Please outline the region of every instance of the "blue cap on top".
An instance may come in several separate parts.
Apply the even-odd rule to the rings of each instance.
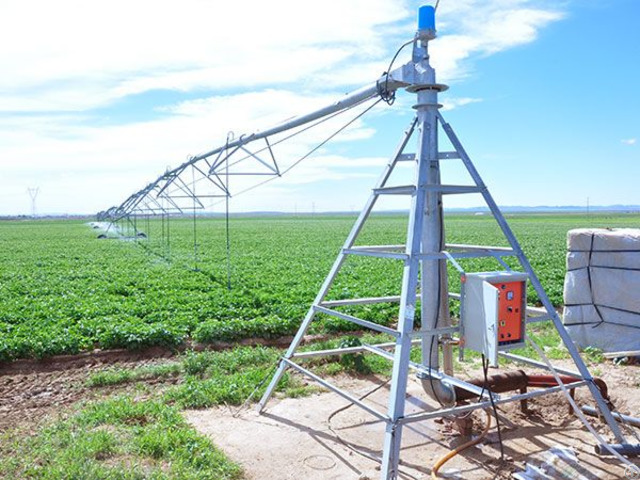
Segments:
[[[419,7],[418,14],[418,30],[435,30],[435,8],[430,5],[424,5]]]

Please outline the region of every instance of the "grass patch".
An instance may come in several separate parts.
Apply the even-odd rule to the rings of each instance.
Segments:
[[[85,480],[138,479],[230,480],[242,478],[241,468],[227,459],[206,437],[202,436],[186,423],[180,412],[181,408],[200,408],[223,404],[241,405],[256,387],[271,374],[282,352],[273,348],[257,347],[240,347],[222,352],[186,352],[174,363],[131,369],[110,369],[91,375],[86,383],[93,388],[118,385],[151,379],[178,376],[181,383],[161,392],[152,390],[144,395],[147,399],[121,395],[82,406],[69,417],[44,427],[31,437],[20,437],[18,432],[0,437],[0,478],[15,479],[26,478],[48,480],[79,479]],[[285,374],[277,389],[291,396],[304,396],[318,389],[305,385],[296,377]]]
[[[380,375],[387,375],[391,373],[391,362],[379,355],[368,353],[356,353],[338,356],[312,357],[305,361],[305,365],[322,375],[331,375],[346,374],[360,376],[373,374]],[[391,337],[380,334],[365,334],[360,337],[348,336],[319,342],[301,347],[299,351],[329,350],[366,344],[378,344],[388,342]]]
[[[164,395],[165,400],[182,408],[205,408],[221,404],[240,405],[253,393],[255,402],[262,394],[282,352],[276,348],[258,347],[238,347],[231,350],[216,352],[187,352],[181,359],[181,368],[185,375],[182,383],[171,388]],[[298,389],[293,391],[297,397],[305,394],[305,388],[299,380],[289,374],[285,374],[278,386],[278,390]]]
[[[132,369],[120,368],[111,368],[91,374],[85,383],[89,387],[101,387],[119,385],[137,381],[171,377],[179,375],[183,369],[181,363],[171,363],[168,364],[140,367]]]
[[[260,397],[282,353],[279,349],[263,347],[237,347],[237,348],[220,352],[210,351],[199,352],[189,351],[179,357],[179,361],[169,364],[131,369],[119,368],[108,369],[91,375],[87,381],[87,385],[94,388],[124,384],[159,378],[176,377],[179,381],[178,385],[170,387],[163,395],[164,401],[180,408],[206,408],[220,404],[241,405],[254,392],[254,400]],[[305,384],[297,377],[286,373],[278,386],[278,391],[284,391],[285,395],[299,397],[315,392],[317,388]],[[344,371],[344,367],[339,367],[334,373]]]
[[[177,408],[157,400],[137,401],[130,397],[116,397],[105,401],[89,404],[66,420],[59,421],[41,430],[37,435],[27,438],[13,438],[0,449],[0,470],[5,478],[30,478],[46,480],[79,479],[139,479],[230,480],[243,478],[241,468],[229,460],[207,438],[200,435],[184,421]]]
[[[585,357],[589,362],[594,363],[601,363],[605,361],[605,358],[601,349],[592,346],[588,346],[582,350],[583,357]]]
[[[131,369],[113,368],[90,375],[86,385],[95,388],[119,385],[152,379],[176,377],[180,383],[167,389],[145,392],[143,400],[132,395],[122,395],[83,405],[68,417],[41,428],[35,435],[28,437],[6,434],[0,438],[0,478],[14,479],[23,478],[49,480],[77,479],[88,480],[134,480],[141,479],[230,480],[242,478],[241,468],[231,462],[205,437],[200,435],[186,423],[180,412],[183,408],[204,408],[222,404],[241,405],[254,392],[253,401],[258,401],[283,351],[274,348],[260,347],[239,347],[226,351],[186,352],[173,363]],[[335,357],[316,362],[315,366],[332,373],[383,371],[381,359],[368,354],[360,361]],[[278,385],[278,391],[292,397],[304,396],[319,390],[317,386],[304,382],[296,375],[286,373]],[[340,344],[338,339],[305,348],[336,348]],[[366,341],[382,341],[371,336]]]

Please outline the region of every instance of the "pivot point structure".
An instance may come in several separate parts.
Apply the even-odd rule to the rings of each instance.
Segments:
[[[398,478],[403,427],[413,422],[453,415],[561,391],[567,393],[564,382],[570,380],[570,388],[587,387],[618,445],[599,442],[611,453],[633,451],[638,446],[628,445],[603,393],[589,372],[514,235],[454,131],[441,114],[438,97],[448,86],[438,83],[429,56],[429,43],[436,38],[435,11],[430,5],[419,8],[417,31],[412,41],[412,58],[408,63],[381,76],[378,80],[321,109],[286,121],[267,130],[238,136],[228,135],[226,142],[169,170],[122,202],[98,214],[99,220],[128,222],[139,239],[136,215],[168,216],[193,211],[195,252],[195,210],[205,210],[205,201],[225,199],[240,193],[231,189],[230,180],[248,176],[275,178],[285,174],[371,108],[365,110],[303,156],[286,166],[286,152],[278,152],[279,143],[367,102],[390,101],[401,88],[413,95],[415,115],[406,129],[361,212],[260,401],[259,409],[263,411],[285,371],[290,368],[320,383],[383,422],[381,479],[386,480]],[[304,367],[304,359],[360,352],[382,356],[393,364],[386,412],[381,412]],[[557,384],[514,394],[500,393],[454,376],[451,344],[456,341],[461,359],[466,348],[479,352],[495,367],[501,357],[551,371]],[[443,221],[443,201],[447,196],[473,194],[482,196],[504,239],[503,247],[448,243]],[[348,259],[364,257],[400,262],[403,272],[396,291],[384,296],[331,299],[331,286]],[[299,351],[298,347],[318,314],[352,322],[355,326],[389,336],[390,342],[319,351]],[[409,211],[405,242],[400,245],[363,245],[356,241],[379,200],[386,197],[405,198]],[[554,367],[535,343],[527,335],[527,327],[533,322],[553,322],[575,365],[575,370]],[[405,404],[409,375],[413,373],[440,407],[406,415]],[[344,308],[381,303],[397,304],[397,322],[392,326],[381,325],[354,315]],[[456,164],[466,173],[467,183],[443,184],[440,166],[445,162]],[[467,271],[462,267],[477,258],[489,258],[497,268],[493,271]],[[509,351],[527,342],[532,344],[542,362],[516,355]],[[448,268],[460,275],[461,292],[450,292]],[[531,286],[543,307],[535,308],[526,305],[526,290]],[[450,318],[449,301],[459,301],[460,315],[456,323]],[[408,171],[400,166],[412,168],[413,176],[407,183],[398,183],[397,174]],[[420,361],[411,361],[412,347],[418,348]]]
[[[284,372],[292,369],[305,375],[365,410],[385,423],[381,475],[382,480],[397,479],[403,427],[409,423],[458,414],[507,402],[511,402],[565,390],[563,384],[519,394],[500,395],[455,377],[452,370],[450,342],[457,337],[461,357],[466,348],[471,348],[487,356],[495,366],[501,357],[572,377],[571,388],[587,387],[617,442],[626,443],[619,426],[613,418],[607,402],[581,358],[517,240],[453,129],[439,111],[438,95],[448,87],[438,83],[428,52],[429,42],[436,37],[434,8],[425,6],[420,8],[411,61],[385,75],[375,83],[377,91],[386,96],[401,88],[415,95],[415,117],[406,130],[353,227],[292,342],[282,359],[259,404],[260,412],[265,408]],[[377,354],[393,362],[387,412],[381,412],[317,375],[302,364],[308,358],[358,352]],[[399,294],[393,296],[329,300],[328,294],[345,261],[352,256],[393,259],[403,264],[403,273]],[[447,243],[443,223],[443,199],[447,195],[481,194],[508,245],[500,247]],[[335,317],[394,338],[390,343],[317,351],[297,351],[317,313]],[[410,205],[405,244],[401,245],[358,245],[356,241],[378,200],[389,195],[406,197]],[[546,358],[536,361],[509,353],[511,349],[532,340],[526,336],[527,324],[552,321],[575,364],[576,370],[554,368]],[[397,325],[393,329],[340,311],[343,307],[391,302],[398,303]],[[405,402],[410,372],[415,372],[429,395],[439,402],[441,408],[405,416]],[[442,184],[440,166],[443,161],[459,161],[468,174],[469,184]],[[461,265],[466,258],[493,258],[499,269],[494,272],[466,272]],[[415,174],[412,184],[395,185],[390,183],[394,170],[407,163],[413,166]],[[462,288],[460,293],[448,292],[447,265],[455,267],[460,272]],[[531,284],[542,304],[542,308],[528,307],[525,302],[527,284]],[[453,326],[449,316],[449,299],[459,300],[461,305],[460,320]],[[460,406],[456,401],[457,388],[478,399],[472,403]],[[453,150],[445,152],[439,148],[439,136],[443,132]],[[421,350],[421,362],[412,362],[410,355],[413,345]],[[518,272],[512,269],[509,259],[518,264]],[[422,322],[416,329],[417,309]],[[440,349],[444,357],[443,366],[439,365]]]

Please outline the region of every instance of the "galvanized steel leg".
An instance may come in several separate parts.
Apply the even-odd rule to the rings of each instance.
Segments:
[[[425,224],[425,212],[427,201],[427,192],[426,187],[430,177],[432,165],[429,161],[430,143],[436,127],[434,115],[430,115],[426,108],[418,108],[418,146],[416,154],[418,161],[416,180],[416,191],[411,204],[407,233],[406,253],[409,257],[404,266],[397,330],[400,334],[396,340],[392,373],[388,411],[389,421],[386,426],[381,473],[381,480],[397,479],[402,435],[402,425],[398,422],[405,415],[405,400],[407,388],[411,345],[411,337],[415,316],[417,289],[420,265],[419,256],[422,251],[423,231]],[[421,300],[424,302],[425,291]]]
[[[285,354],[284,358],[291,358],[299,346],[315,316],[314,307],[320,304],[326,295],[346,258],[344,250],[352,247],[365,222],[369,216],[378,198],[378,194],[372,193],[356,221],[341,250],[313,303],[309,309],[297,333]],[[393,156],[380,177],[375,188],[384,187],[414,131],[418,119],[414,119],[405,133]],[[287,367],[287,363],[281,360],[277,369],[258,405],[258,411],[262,412]]]

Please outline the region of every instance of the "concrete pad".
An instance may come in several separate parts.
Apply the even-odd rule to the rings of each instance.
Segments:
[[[370,457],[381,457],[384,434],[384,423],[334,393],[325,392],[308,397],[272,399],[262,416],[251,409],[235,415],[236,411],[226,408],[186,412],[188,421],[205,434],[231,458],[245,468],[246,478],[252,480],[360,480],[380,478],[379,463]],[[593,439],[577,420],[567,415],[566,404],[556,395],[530,401],[532,409],[540,414],[524,416],[513,403],[501,409],[504,448],[508,461],[501,464],[494,421],[492,431],[480,445],[466,450],[446,464],[440,472],[440,477],[476,480],[511,478],[511,472],[523,470],[525,461],[534,461],[551,447],[556,445],[573,447],[578,455],[581,471],[586,479],[611,479],[624,478],[624,470],[617,461],[592,455]],[[408,425],[404,428],[401,456],[401,479],[430,479],[430,468],[437,459],[461,442],[460,437],[452,431],[448,423],[429,420]],[[343,378],[336,382],[358,398],[365,396],[364,402],[382,413],[386,412],[389,392],[388,386],[378,379],[356,380]],[[407,399],[407,414],[435,409],[435,403],[426,397],[417,381],[410,381]],[[483,412],[477,412],[478,432],[485,418]],[[545,423],[546,411],[557,411],[558,415],[549,415],[550,423]]]

